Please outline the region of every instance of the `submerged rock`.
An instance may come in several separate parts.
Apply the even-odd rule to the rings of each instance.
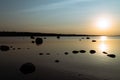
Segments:
[[[55,60],[55,63],[59,63],[60,61],[59,60]]]
[[[115,58],[116,56],[117,55],[111,54],[107,54],[108,57]]]
[[[96,42],[96,40],[92,40],[92,42]]]
[[[39,45],[43,43],[43,39],[41,38],[36,38],[35,42],[36,42],[37,45]]]
[[[60,36],[57,36],[57,39],[60,39]]]
[[[74,50],[73,49],[72,53],[76,54],[80,52],[76,50]]]
[[[31,63],[27,63],[23,64],[20,68],[20,70],[23,74],[27,74],[32,73],[35,71],[35,66]]]
[[[86,37],[86,39],[90,39],[90,37]]]
[[[32,43],[35,43],[35,41],[32,41]]]
[[[10,50],[10,47],[5,45],[1,45],[0,48],[1,51],[6,51]]]
[[[35,39],[35,37],[34,36],[30,36],[31,39]]]
[[[70,53],[66,52],[63,54],[67,55]]]
[[[39,55],[43,55],[43,53],[39,53]]]
[[[80,53],[85,53],[87,51],[83,50],[80,50]]]
[[[94,50],[90,50],[91,55],[92,54],[95,54],[97,52]]]
[[[46,53],[46,55],[50,55],[50,53]]]
[[[109,54],[107,52],[103,51],[104,54]]]

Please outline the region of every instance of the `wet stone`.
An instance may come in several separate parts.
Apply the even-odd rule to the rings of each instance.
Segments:
[[[90,37],[86,37],[86,39],[90,39]]]
[[[35,41],[32,41],[32,43],[35,43]]]
[[[57,39],[60,39],[60,36],[57,36]]]
[[[43,55],[43,53],[39,53],[39,55]]]
[[[90,50],[91,55],[92,54],[95,54],[97,52],[94,50]]]
[[[2,51],[6,51],[10,50],[9,46],[3,45],[1,46],[0,47],[1,52]]]
[[[55,60],[55,63],[59,63],[60,61],[59,60]]]
[[[50,55],[50,53],[46,53],[46,55]]]
[[[76,54],[80,52],[76,50],[74,50],[73,49],[72,53]]]
[[[80,50],[80,53],[86,53],[86,51],[84,50]]]
[[[34,36],[30,36],[31,39],[35,39]]]
[[[12,49],[15,50],[15,48]]]
[[[117,55],[111,54],[107,54],[108,57],[115,58],[116,56]]]
[[[92,42],[96,42],[96,40],[92,40]]]
[[[30,63],[26,63],[24,64],[20,67],[20,71],[24,74],[34,73],[33,72],[35,71],[35,67],[34,64]]]
[[[107,52],[103,51],[104,54],[109,54]]]
[[[39,45],[43,43],[43,39],[41,38],[36,38],[35,42],[38,46]]]
[[[17,48],[19,50],[22,48]]]
[[[66,52],[63,54],[67,55],[70,53]]]

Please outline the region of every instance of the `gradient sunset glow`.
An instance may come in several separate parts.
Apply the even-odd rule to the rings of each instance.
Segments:
[[[120,15],[119,17],[120,11],[120,1],[118,0],[0,0],[0,31],[17,31],[36,32],[55,33],[65,33],[70,34],[68,33],[79,34],[104,34],[111,35],[109,34],[116,35],[120,34],[120,25],[119,20],[120,22]],[[101,14],[105,14],[105,16],[101,16]]]

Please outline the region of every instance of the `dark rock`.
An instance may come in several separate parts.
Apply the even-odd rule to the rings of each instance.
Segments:
[[[84,37],[81,38],[84,39]]]
[[[46,55],[50,55],[50,53],[46,53]]]
[[[63,54],[67,55],[70,53],[66,52]]]
[[[86,37],[86,39],[90,39],[90,37]]]
[[[45,36],[44,39],[47,39]]]
[[[35,43],[35,41],[32,41],[32,43]]]
[[[15,50],[15,48],[12,49]]]
[[[96,40],[92,40],[92,42],[96,42]]]
[[[35,39],[34,36],[30,36],[31,39]]]
[[[92,54],[95,54],[97,52],[94,50],[90,50],[91,55]]]
[[[57,36],[58,39],[60,39],[60,36]]]
[[[19,50],[22,48],[17,48]]]
[[[35,66],[31,63],[27,63],[23,64],[20,68],[20,70],[23,74],[27,74],[32,73],[35,71]]]
[[[108,57],[115,58],[116,56],[117,55],[111,54],[107,54]]]
[[[61,62],[59,60],[55,60],[56,64],[57,63]]]
[[[103,51],[104,54],[109,54],[107,52]]]
[[[80,52],[75,50],[73,51],[71,52],[75,54],[79,53]]]
[[[35,42],[36,42],[37,45],[39,45],[43,43],[43,39],[41,38],[36,38]]]
[[[1,51],[6,51],[10,50],[9,46],[3,45],[1,45],[0,48]]]
[[[13,48],[13,46],[10,46],[10,48]]]
[[[39,53],[39,55],[43,55],[43,53]]]
[[[87,51],[83,50],[80,50],[80,53],[85,53]]]

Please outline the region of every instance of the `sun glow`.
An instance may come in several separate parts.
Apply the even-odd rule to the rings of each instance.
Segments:
[[[99,17],[96,21],[96,27],[103,30],[110,29],[108,28],[112,26],[110,18],[106,17]]]

